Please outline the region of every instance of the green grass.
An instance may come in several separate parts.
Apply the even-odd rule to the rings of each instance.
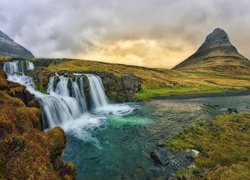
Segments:
[[[166,145],[170,147],[174,152],[185,149],[194,149],[200,152],[195,161],[196,168],[186,171],[182,171],[176,174],[182,176],[186,173],[189,174],[193,172],[193,176],[203,176],[205,175],[207,179],[247,179],[250,175],[249,166],[250,168],[250,114],[246,114],[230,115],[228,114],[217,117],[215,121],[194,121],[195,125],[188,127],[183,128],[183,133],[180,133],[175,140],[168,141]],[[204,174],[205,170],[209,173]]]
[[[173,96],[190,95],[209,94],[216,94],[230,92],[238,92],[245,91],[247,90],[241,87],[226,86],[212,85],[207,85],[207,86],[187,87],[167,88],[149,89],[143,90],[137,93],[137,99],[141,101],[147,99],[153,98],[156,97]]]

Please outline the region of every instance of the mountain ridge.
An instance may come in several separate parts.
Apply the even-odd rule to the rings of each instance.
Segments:
[[[1,31],[0,32],[0,56],[14,57],[21,58],[32,58],[34,57],[32,53],[28,50],[22,46],[17,43],[7,35]]]

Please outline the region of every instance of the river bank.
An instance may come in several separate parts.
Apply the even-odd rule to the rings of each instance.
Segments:
[[[228,92],[213,94],[194,94],[180,95],[176,95],[164,96],[154,97],[146,100],[146,101],[149,100],[153,99],[154,100],[165,100],[178,99],[182,100],[180,99],[192,99],[199,98],[216,97],[224,97],[239,96],[243,96],[250,95],[250,91],[246,91],[248,92]]]

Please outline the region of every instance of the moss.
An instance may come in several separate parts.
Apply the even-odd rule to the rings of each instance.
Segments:
[[[1,117],[0,124],[0,138],[2,138],[8,134],[10,134],[12,131],[12,126],[11,122],[8,121],[6,116],[5,115],[0,113],[0,119]]]
[[[179,177],[183,177],[187,175],[191,175],[192,176],[195,170],[195,168],[191,168],[189,169],[181,170],[176,173],[177,176]]]
[[[69,174],[73,175],[73,177],[76,177],[77,176],[77,172],[75,167],[73,163],[71,161],[69,164],[68,162],[66,166],[66,170],[67,174],[65,178],[65,175],[64,178],[68,179],[72,179],[72,177],[72,176],[67,175]]]
[[[227,166],[219,167],[213,171],[210,172],[207,176],[207,178],[211,180],[214,179],[222,179],[233,180],[237,180],[248,179],[249,177],[249,166],[250,162],[239,162],[241,163],[234,164],[230,166]]]
[[[196,121],[196,126],[186,127],[184,132],[178,136],[178,139],[170,141],[166,143],[173,151],[176,151],[184,149],[197,149],[200,153],[195,161],[196,166],[199,173],[206,171],[208,171],[208,177],[215,177],[220,174],[228,175],[229,178],[234,179],[248,175],[249,177],[249,170],[247,173],[243,173],[246,168],[250,166],[250,153],[249,149],[250,145],[250,114],[241,114],[237,115],[226,115],[218,116],[215,121]]]
[[[49,148],[52,158],[54,158],[62,154],[64,147],[65,149],[66,141],[66,137],[64,132],[60,127],[56,127],[54,128],[47,133],[49,140]]]

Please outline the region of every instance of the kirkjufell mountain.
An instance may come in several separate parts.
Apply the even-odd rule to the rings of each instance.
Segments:
[[[30,58],[34,57],[32,53],[20,45],[15,42],[7,35],[0,31],[0,56],[17,57],[26,58]]]
[[[191,72],[216,72],[231,73],[250,74],[250,61],[238,52],[236,48],[232,45],[227,34],[224,30],[217,28],[212,33],[207,36],[205,41],[196,52],[184,61],[173,68],[173,69],[186,71]]]

